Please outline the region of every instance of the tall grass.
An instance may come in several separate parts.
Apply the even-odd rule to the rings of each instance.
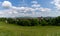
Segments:
[[[8,24],[3,22],[0,22],[0,36],[60,36],[60,26],[20,26],[12,24]]]

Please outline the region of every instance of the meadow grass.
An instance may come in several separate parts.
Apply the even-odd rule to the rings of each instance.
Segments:
[[[11,24],[7,24],[3,22],[0,22],[0,36],[60,36],[60,26],[22,26]]]

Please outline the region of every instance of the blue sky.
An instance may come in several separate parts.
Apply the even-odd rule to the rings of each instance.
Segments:
[[[26,16],[37,17],[44,16],[45,17],[49,16],[53,17],[60,16],[60,0],[0,0],[0,17],[22,17]]]
[[[53,0],[35,0],[43,7],[45,7],[52,8],[53,6],[50,2]],[[10,1],[13,5],[14,6],[20,6],[18,5],[22,6],[20,5],[24,3],[22,3],[23,1],[23,0],[7,0]],[[28,5],[26,6],[31,6],[33,4],[31,2],[34,0],[24,0],[24,2],[26,4]]]

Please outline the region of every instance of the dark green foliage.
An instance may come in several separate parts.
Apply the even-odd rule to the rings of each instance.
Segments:
[[[8,20],[7,18],[7,22],[11,24],[15,24],[17,22],[13,19],[9,18]]]
[[[0,18],[0,21],[9,23],[10,24],[14,24],[24,26],[38,26],[36,25],[45,26],[60,26],[60,15],[59,17],[51,18],[44,18],[46,17],[40,18],[29,18],[31,19],[27,18]]]
[[[60,16],[58,17],[56,17],[53,21],[55,22],[54,25],[60,26]]]
[[[5,21],[7,19],[5,18],[0,18],[0,21]]]
[[[19,20],[17,24],[19,25],[26,26],[31,26],[31,22],[28,20],[21,20],[20,21]]]
[[[43,26],[48,25],[48,24],[45,20],[41,20],[40,24]]]
[[[31,25],[34,26],[35,25],[39,25],[39,20],[37,19],[32,19],[31,21]]]

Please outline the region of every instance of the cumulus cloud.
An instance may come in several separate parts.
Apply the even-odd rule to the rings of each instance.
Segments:
[[[40,7],[40,4],[33,4],[32,7]]]
[[[42,6],[42,9],[40,4],[39,4],[35,1],[31,2],[34,4],[30,6],[33,6],[31,7],[21,7],[23,6],[19,7],[13,6],[11,2],[7,1],[3,1],[5,2],[2,2],[2,7],[5,8],[10,8],[5,10],[0,10],[0,15],[3,16],[7,17],[11,17],[24,16],[33,16],[37,14],[36,12],[41,12],[51,11],[51,9],[47,8],[43,8]],[[39,13],[39,14],[40,14],[41,13]]]
[[[6,8],[8,8],[12,7],[12,6],[11,2],[7,1],[3,1],[5,2],[2,2],[2,6]]]
[[[56,7],[59,11],[60,9],[60,0],[53,0],[51,3],[55,5],[55,9]]]
[[[47,8],[40,8],[40,9],[42,12],[51,11],[51,9]]]
[[[37,1],[32,1],[31,3],[35,4],[39,3]]]
[[[39,5],[37,1],[32,1],[33,4],[32,7],[39,8],[40,7],[40,3]]]
[[[31,11],[33,11],[33,9],[29,7],[15,7],[11,9],[18,12],[22,12],[25,13]]]

